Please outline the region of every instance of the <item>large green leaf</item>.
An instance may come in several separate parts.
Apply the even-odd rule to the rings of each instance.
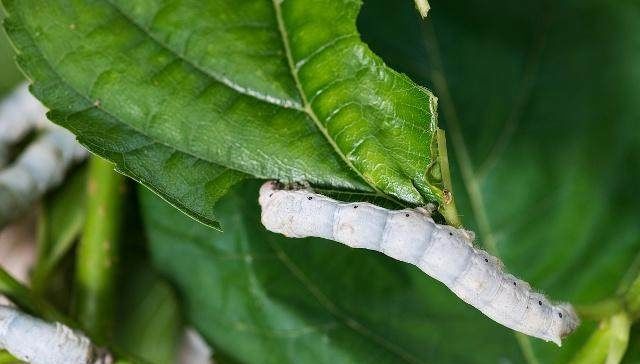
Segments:
[[[22,79],[22,76],[16,66],[13,58],[14,54],[4,32],[0,32],[0,98]],[[4,20],[4,15],[0,9],[0,20]]]
[[[640,177],[640,71],[640,3],[633,1],[603,2],[599,1],[521,2],[499,1],[434,1],[426,23],[418,19],[410,5],[401,4],[391,7],[386,0],[365,2],[360,28],[370,46],[390,64],[431,86],[438,93],[454,159],[453,180],[457,182],[454,191],[466,224],[480,232],[480,242],[500,255],[510,270],[557,299],[567,300],[582,306],[612,296],[640,250],[640,207],[636,188]],[[539,363],[567,363],[586,338],[585,333],[596,323],[586,320],[581,331],[560,349],[532,340],[534,356]]]
[[[337,83],[333,91],[352,97],[374,97],[382,111],[394,110],[399,93],[394,93],[339,62],[375,61],[361,73],[383,76],[390,73],[355,37],[334,35],[351,26],[358,6],[340,2],[305,2],[299,14],[278,2],[201,2],[106,2],[5,0],[13,17],[6,25],[21,53],[21,64],[37,82],[34,91],[56,111],[51,117],[78,133],[86,144],[181,208],[213,224],[212,205],[225,189],[246,173],[261,177],[308,180],[321,185],[372,192],[373,188],[414,204],[432,192],[422,176],[430,160],[426,148],[417,159],[410,128],[385,129],[379,133],[409,140],[410,148],[390,148],[386,155],[403,168],[417,168],[421,175],[397,169],[373,152],[362,160],[341,157],[358,140],[373,140],[367,127],[343,144],[336,136],[354,136],[350,129],[341,134],[321,123],[324,108],[304,100],[318,85],[290,69],[307,49],[295,46],[334,41],[313,58],[325,77],[340,81],[339,71],[355,78]],[[456,161],[456,200],[462,203],[465,222],[480,231],[480,241],[504,258],[509,269],[555,297],[583,305],[611,297],[640,247],[640,217],[636,193],[640,170],[639,104],[640,16],[637,2],[627,0],[612,2],[585,1],[533,2],[433,1],[427,24],[422,28],[410,1],[394,2],[368,0],[361,24],[368,43],[388,62],[439,91]],[[248,212],[256,205],[231,196],[220,211],[230,216],[225,225],[236,228],[221,237],[153,202],[146,209],[156,260],[180,287],[192,321],[200,324],[208,339],[232,356],[247,361],[324,360],[362,362],[378,354],[389,362],[411,357],[420,362],[497,362],[500,358],[517,362],[561,363],[570,361],[591,335],[597,323],[588,320],[561,350],[531,339],[515,339],[415,270],[368,252],[353,251],[316,240],[287,241],[254,229],[260,222]],[[404,96],[425,106],[427,95],[412,87]],[[361,115],[345,114],[355,120],[385,120],[365,107]],[[417,112],[408,120],[433,125],[432,113]],[[379,171],[357,163],[374,160],[388,179],[371,179]],[[358,44],[361,58],[339,49]],[[427,148],[430,135],[423,135],[420,147]],[[295,21],[302,18],[310,24],[307,30]],[[336,329],[326,329],[322,324],[336,321]],[[219,173],[229,177],[220,189]],[[267,259],[235,259],[248,255]],[[268,13],[267,22],[254,21]],[[195,101],[190,95],[203,91]]]
[[[221,221],[227,227],[224,233],[217,233],[187,218],[164,204],[152,194],[141,189],[141,202],[154,263],[176,286],[185,306],[187,318],[219,352],[242,363],[494,363],[502,361],[520,363],[523,359],[510,332],[463,303],[445,287],[412,266],[395,261],[379,253],[354,249],[321,239],[289,239],[266,231],[260,224],[256,190],[259,184],[253,181],[240,185],[219,202]]]
[[[33,93],[52,109],[51,119],[73,131],[88,148],[116,162],[120,170],[145,184],[183,210],[206,223],[215,224],[211,208],[216,199],[244,174],[288,181],[303,181],[340,190],[359,191],[410,204],[441,201],[441,192],[428,181],[427,171],[435,156],[430,147],[436,127],[436,100],[430,92],[390,69],[361,42],[354,22],[360,7],[359,1],[339,0],[308,1],[256,0],[249,1],[75,0],[3,0],[9,14],[5,27],[19,51],[19,63],[34,82]]]

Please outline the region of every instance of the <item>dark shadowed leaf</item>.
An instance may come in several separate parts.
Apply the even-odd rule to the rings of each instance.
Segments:
[[[371,47],[393,66],[408,73],[433,89],[440,98],[441,112],[452,149],[454,191],[466,224],[478,231],[480,243],[501,256],[510,270],[556,298],[583,305],[612,297],[640,249],[640,208],[636,185],[640,179],[640,71],[640,4],[635,1],[601,2],[597,1],[523,2],[495,1],[432,1],[428,19],[423,25],[408,2],[392,7],[385,0],[366,1],[359,27]],[[582,344],[595,323],[587,320],[582,329],[560,349],[532,339],[534,357],[540,363],[566,363]],[[469,351],[487,338],[478,337],[467,343]],[[465,153],[465,148],[471,163],[460,163]],[[456,134],[464,140],[455,142]]]
[[[140,264],[127,271],[127,279],[123,281],[123,288],[121,293],[115,337],[115,341],[119,348],[153,364],[172,364],[176,362],[179,345],[183,327],[177,298],[172,288],[163,280],[146,264]]]
[[[242,363],[493,363],[503,360],[518,363],[523,362],[513,335],[459,300],[447,289],[417,269],[374,252],[352,249],[322,239],[289,239],[267,232],[260,224],[256,182],[248,182],[239,186],[219,203],[221,222],[227,227],[224,233],[215,232],[183,216],[160,201],[153,194],[142,190],[142,207],[155,266],[175,284],[185,304],[187,319],[198,328],[215,349]],[[471,352],[467,350],[470,342],[484,342]]]

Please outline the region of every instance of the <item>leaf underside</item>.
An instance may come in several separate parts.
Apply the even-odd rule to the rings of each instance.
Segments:
[[[289,181],[303,181],[326,188],[363,193],[409,205],[439,202],[438,181],[429,183],[426,172],[432,162],[431,141],[436,129],[436,100],[430,92],[389,68],[361,41],[354,22],[361,4],[356,1],[212,1],[117,1],[73,1],[3,0],[9,15],[4,25],[19,52],[18,62],[33,82],[32,92],[52,110],[49,118],[74,132],[90,150],[116,163],[119,170],[149,187],[175,206],[208,225],[218,226],[211,207],[233,184],[248,176]]]

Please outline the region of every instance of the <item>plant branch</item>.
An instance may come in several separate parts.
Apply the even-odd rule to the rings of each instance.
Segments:
[[[124,195],[124,177],[113,170],[113,164],[93,155],[90,161],[88,180],[88,196],[86,222],[81,240],[78,247],[76,262],[76,290],[75,301],[77,318],[82,326],[91,336],[101,340],[107,340],[110,336],[113,322],[115,281],[119,234],[122,213],[121,209]]]
[[[438,211],[442,214],[448,224],[460,228],[462,225],[462,221],[456,207],[454,197],[450,173],[450,172],[445,133],[443,129],[438,129],[435,136],[437,140],[438,158],[438,163],[440,167],[440,174],[444,188],[442,191],[442,204],[438,207]]]
[[[445,115],[456,157],[462,176],[463,183],[467,191],[473,212],[483,244],[490,253],[496,254],[497,250],[495,238],[490,225],[479,183],[465,142],[456,109],[445,78],[443,68],[436,36],[432,26],[423,26],[427,46],[433,67],[431,75],[432,81],[439,94],[442,101],[442,108]]]
[[[430,5],[427,0],[415,0],[415,4],[418,11],[423,19],[426,18],[430,9]]]
[[[0,267],[0,294],[5,296],[19,307],[22,309],[35,314],[48,320],[52,320],[68,323],[70,321],[61,314],[52,306],[33,294],[31,290],[18,281],[6,271]]]
[[[432,25],[426,26],[423,22],[422,27],[430,59],[432,64],[431,77],[433,84],[442,100],[442,106],[453,144],[456,157],[471,206],[472,211],[478,227],[480,238],[487,251],[493,254],[497,254],[497,247],[495,237],[491,228],[479,184],[462,132],[454,102],[449,90],[447,81],[444,74],[444,68],[441,59],[436,35]],[[528,337],[516,335],[516,339],[525,358],[529,364],[537,364],[538,362]]]

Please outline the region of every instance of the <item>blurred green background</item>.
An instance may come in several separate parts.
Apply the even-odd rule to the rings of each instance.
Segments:
[[[440,100],[440,124],[448,133],[450,159],[453,165],[454,192],[465,223],[479,233],[479,242],[498,252],[509,269],[556,299],[567,300],[579,305],[593,303],[614,295],[629,277],[637,274],[635,263],[640,249],[640,211],[637,185],[640,180],[640,6],[637,1],[431,1],[432,9],[426,22],[419,22],[409,2],[390,3],[380,0],[365,1],[359,27],[367,43],[393,67],[433,90]],[[534,351],[541,362],[566,362],[592,323],[587,321],[580,332],[570,337],[563,351],[533,340]],[[639,346],[638,338],[632,338],[630,348]]]

